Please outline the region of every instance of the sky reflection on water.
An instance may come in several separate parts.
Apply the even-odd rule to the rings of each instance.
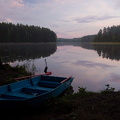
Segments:
[[[63,76],[67,77],[73,74],[74,80],[72,84],[74,91],[77,92],[78,88],[78,86],[82,87],[86,87],[86,89],[90,91],[94,91],[98,92],[105,89],[105,84],[110,84],[110,86],[115,88],[116,90],[120,90],[120,77],[119,73],[120,69],[120,62],[118,61],[104,58],[104,59],[98,55],[96,51],[87,49],[85,49],[79,46],[66,45],[64,46],[57,46],[57,51],[53,54],[48,57],[42,58],[38,58],[34,60],[29,60],[29,64],[34,65],[36,68],[36,74],[43,73],[45,66],[45,58],[46,58],[48,66],[48,71],[50,71],[54,74],[53,75],[59,76]],[[26,62],[24,60],[23,62],[19,62],[19,64],[22,64]],[[14,62],[14,64],[18,64],[18,62]],[[26,63],[28,63],[27,60]]]

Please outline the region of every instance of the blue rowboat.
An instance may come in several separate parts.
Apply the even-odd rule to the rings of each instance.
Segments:
[[[46,75],[40,75],[42,76],[37,76],[25,79],[25,80],[20,81],[6,85],[0,87],[0,107],[10,108],[14,107],[29,106],[39,106],[43,104],[44,102],[50,98],[52,98],[56,97],[66,90],[66,89],[70,87],[72,82],[74,78],[71,76],[67,78],[63,77],[50,76]]]

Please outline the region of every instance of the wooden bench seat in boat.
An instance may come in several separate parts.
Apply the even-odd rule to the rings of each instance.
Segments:
[[[25,87],[24,89],[28,89],[32,91],[33,89],[33,91],[35,90],[38,91],[36,90],[41,91],[39,90],[44,91],[50,91],[55,90],[53,88],[49,88],[38,86],[27,86],[29,87]]]
[[[57,82],[45,81],[41,81],[40,80],[39,85],[45,87],[54,88],[60,85],[62,83]]]

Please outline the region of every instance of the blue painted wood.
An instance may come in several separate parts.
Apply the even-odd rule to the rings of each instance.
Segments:
[[[59,77],[53,76],[41,75],[43,76],[39,76],[30,78],[17,82],[7,85],[1,86],[0,89],[0,106],[7,107],[20,107],[21,105],[24,106],[39,106],[44,103],[47,99],[52,98],[57,96],[67,89],[71,84],[74,78],[72,77],[69,78],[66,82],[62,83],[60,82],[66,79],[65,77]]]

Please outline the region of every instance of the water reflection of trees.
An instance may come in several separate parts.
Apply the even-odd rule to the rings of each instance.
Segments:
[[[96,44],[86,43],[74,42],[71,42],[67,43],[57,43],[57,44],[56,46],[56,43],[40,43],[36,44],[37,43],[31,44],[0,44],[0,56],[3,62],[12,62],[17,60],[19,61],[33,59],[41,58],[42,56],[42,58],[50,56],[50,55],[55,53],[57,49],[57,46],[58,45],[59,46],[68,45],[77,46],[87,49],[95,50],[98,54],[98,55],[103,57],[104,58],[110,59],[113,60],[120,60],[120,55],[119,53],[120,49],[120,45],[114,44]]]
[[[82,48],[94,50],[98,53],[98,55],[103,57],[104,58],[114,60],[118,60],[116,61],[120,60],[120,54],[119,53],[120,49],[120,45],[116,44],[97,44],[85,43],[81,43],[80,45]]]
[[[43,43],[34,44],[36,43],[32,44],[1,44],[0,47],[0,56],[3,62],[12,62],[18,60],[18,61],[25,60],[34,59],[44,57],[42,58],[50,56],[51,54],[55,53],[57,48],[56,43],[49,43],[51,44]]]
[[[76,46],[81,47],[87,49],[94,49],[92,44],[87,42],[88,43],[84,42],[59,42],[58,41],[57,46]]]
[[[88,43],[87,41],[87,43],[83,42],[81,42],[80,46],[83,48],[91,50],[94,50],[94,47],[92,43]]]
[[[82,42],[67,42],[69,43],[66,42],[65,44],[61,42],[57,44],[59,45],[58,46],[68,45],[77,46],[81,47],[85,49],[94,50],[98,53],[98,55],[103,57],[104,58],[110,59],[113,60],[118,60],[116,61],[120,60],[120,54],[119,53],[120,49],[120,45],[116,44],[94,44],[87,42],[88,43]]]
[[[57,42],[57,46],[80,46],[80,42]]]
[[[118,60],[116,61],[120,60],[120,54],[119,53],[120,49],[120,45],[114,44],[115,45],[111,44],[94,44],[94,48],[97,52],[99,56],[103,56],[101,57],[113,60]]]

